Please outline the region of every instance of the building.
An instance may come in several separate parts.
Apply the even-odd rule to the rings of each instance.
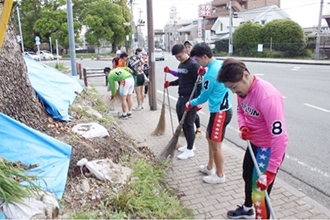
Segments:
[[[232,7],[233,13],[238,12],[236,13],[242,12],[253,9],[260,8],[266,6],[275,5],[279,7],[280,9],[280,0],[232,0]],[[212,12],[210,16],[206,18],[206,30],[211,30],[212,27],[218,18],[219,17],[228,17],[229,15],[228,4],[229,0],[213,0],[211,3],[212,8]]]

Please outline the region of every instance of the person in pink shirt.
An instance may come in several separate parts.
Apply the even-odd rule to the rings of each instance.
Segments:
[[[284,107],[282,95],[273,85],[258,77],[251,74],[244,63],[239,60],[228,58],[224,62],[216,80],[223,82],[232,92],[237,94],[237,101],[238,105],[237,114],[240,131],[240,135],[243,140],[249,140],[258,163],[260,170],[263,174],[259,177],[256,171],[248,149],[246,150],[243,162],[243,177],[245,184],[245,202],[235,210],[229,211],[227,214],[229,218],[258,218],[265,219],[270,217],[269,209],[266,203],[263,191],[267,189],[269,195],[270,194],[274,181],[276,175],[284,157],[288,141],[288,137],[284,117]],[[253,210],[252,205],[254,205],[255,211]]]

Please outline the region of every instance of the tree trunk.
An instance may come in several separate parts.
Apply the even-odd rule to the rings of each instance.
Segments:
[[[33,128],[42,131],[46,130],[46,125],[47,115],[42,105],[39,101],[27,75],[27,68],[20,49],[20,46],[16,40],[16,33],[11,21],[9,21],[6,32],[2,48],[0,48],[0,112],[1,112]],[[3,2],[0,2],[0,14],[2,13],[3,7]]]

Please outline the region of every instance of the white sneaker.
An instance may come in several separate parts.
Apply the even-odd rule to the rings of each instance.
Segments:
[[[215,168],[213,168],[210,170],[209,170],[207,165],[201,165],[199,171],[207,175],[214,175],[216,171]]]
[[[187,150],[188,150],[187,147],[187,145],[184,146],[179,148],[178,149],[179,152],[183,152]],[[195,149],[195,145],[194,143],[192,150],[194,151]]]
[[[214,175],[211,175],[203,177],[203,181],[206,183],[213,184],[224,183],[225,181],[225,175],[224,175],[221,177],[220,177],[216,174],[212,174]]]
[[[140,106],[135,107],[133,110],[138,111],[142,110],[142,107]]]
[[[193,150],[190,150],[186,149],[183,153],[177,156],[178,158],[179,159],[184,160],[194,156],[194,154]]]

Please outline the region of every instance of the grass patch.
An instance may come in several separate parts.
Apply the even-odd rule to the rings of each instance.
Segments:
[[[175,194],[169,190],[167,186],[163,182],[166,176],[166,168],[168,164],[158,165],[151,164],[146,161],[141,159],[133,160],[133,173],[131,177],[131,181],[127,184],[124,187],[117,195],[110,198],[109,203],[112,204],[114,213],[120,211],[125,213],[130,218],[163,219],[174,219],[192,218],[190,210],[183,206]]]

